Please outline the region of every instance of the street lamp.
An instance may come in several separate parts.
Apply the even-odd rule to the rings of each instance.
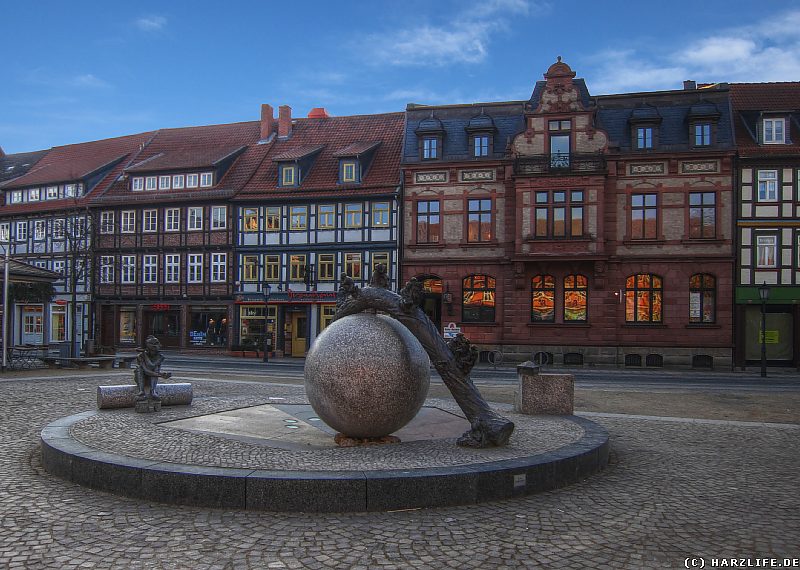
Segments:
[[[10,252],[10,232],[8,235],[8,241],[5,246],[4,272],[3,289],[3,304],[2,327],[2,371],[5,372],[8,366],[8,316],[9,305],[8,301],[9,291],[9,274]]]
[[[761,377],[767,377],[766,350],[766,303],[769,297],[770,289],[764,281],[760,287],[758,287],[758,291],[761,302]]]
[[[264,300],[264,323],[263,352],[264,350],[263,362],[269,362],[269,352],[271,348],[271,332],[269,331],[268,310],[268,304],[271,294],[271,285],[268,283],[264,283],[262,289]]]

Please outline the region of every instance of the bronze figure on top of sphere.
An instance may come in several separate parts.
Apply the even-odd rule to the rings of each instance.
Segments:
[[[161,400],[158,394],[157,387],[159,378],[167,379],[171,377],[171,372],[161,372],[161,368],[164,358],[160,351],[161,347],[159,340],[151,335],[146,338],[144,350],[140,350],[136,360],[137,367],[134,372],[134,377],[138,392],[135,402],[135,408],[137,412],[144,413],[160,411],[161,405]]]

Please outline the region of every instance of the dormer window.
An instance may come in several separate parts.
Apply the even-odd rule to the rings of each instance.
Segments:
[[[440,156],[439,148],[440,146],[438,137],[424,137],[422,143],[423,150],[422,154],[422,158],[425,160],[438,159]]]
[[[782,118],[775,118],[769,119],[765,118],[763,121],[763,142],[766,144],[785,144],[785,120]]]
[[[340,179],[342,183],[356,183],[360,182],[360,178],[358,170],[358,162],[351,160],[345,160],[340,162]]]
[[[711,146],[712,142],[712,125],[708,122],[702,122],[693,124],[693,143],[695,147]]]
[[[144,187],[144,178],[140,177],[134,177],[136,178],[132,178],[132,191],[142,191]]]
[[[658,148],[659,136],[659,126],[663,119],[655,107],[648,105],[643,105],[633,109],[629,122],[631,129],[631,146],[633,150],[646,151],[652,150]]]
[[[53,199],[58,199],[59,195],[59,190],[57,186],[48,186],[46,191],[47,193],[46,195],[48,200]]]
[[[488,134],[481,134],[473,136],[473,157],[481,157],[488,156],[489,152],[489,144],[490,138]]]
[[[469,136],[469,151],[474,158],[485,157],[490,155],[493,139],[493,135],[497,132],[493,119],[482,109],[480,114],[471,118],[469,122],[465,128]]]
[[[292,164],[293,165],[282,165],[280,168],[280,176],[281,186],[297,186],[299,182],[298,177],[298,170],[297,166]]]
[[[14,204],[23,202],[23,191],[21,190],[15,190],[10,193],[10,203]]]
[[[419,146],[418,149],[420,160],[434,160],[442,158],[443,152],[442,144],[445,134],[445,130],[441,121],[431,112],[430,116],[420,121],[419,125],[415,130]]]
[[[33,188],[29,190],[29,195],[28,197],[29,201],[39,201],[41,193],[39,188]]]
[[[162,190],[168,189],[170,188],[170,184],[171,178],[170,176],[160,176],[159,179],[159,189]]]
[[[211,172],[205,172],[200,175],[200,187],[211,187],[213,184],[213,177]]]
[[[182,175],[174,175],[172,178],[172,188],[175,189],[183,189],[184,187],[184,175],[180,174]]]
[[[689,124],[689,143],[691,148],[708,147],[715,145],[716,126],[721,115],[720,111],[715,104],[707,101],[701,101],[694,104],[690,107],[687,119]]]
[[[74,198],[76,195],[77,186],[74,184],[69,184],[65,185],[65,197],[68,198]]]
[[[653,127],[637,127],[636,132],[636,148],[640,150],[649,149],[653,149]]]
[[[146,179],[146,184],[145,189],[148,190],[156,190],[157,186],[157,177],[155,176],[148,176]]]
[[[198,185],[198,181],[199,177],[198,174],[187,174],[186,177],[186,187],[189,188],[196,188]]]

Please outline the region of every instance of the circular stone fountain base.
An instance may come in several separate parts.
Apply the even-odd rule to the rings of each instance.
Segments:
[[[545,491],[580,481],[603,468],[608,460],[608,434],[601,426],[576,416],[526,416],[506,412],[518,427],[508,447],[485,449],[460,448],[454,443],[468,424],[451,401],[428,400],[416,418],[397,433],[403,442],[391,445],[341,448],[333,441],[334,431],[320,421],[303,398],[198,398],[192,407],[163,408],[160,414],[137,414],[132,410],[90,411],[56,420],[41,431],[43,463],[48,472],[81,485],[129,497],[174,504],[254,510],[319,512],[379,511],[470,504]]]

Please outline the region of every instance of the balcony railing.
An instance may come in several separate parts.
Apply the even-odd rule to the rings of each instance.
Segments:
[[[541,155],[522,157],[515,159],[515,174],[520,175],[550,174],[565,173],[588,173],[601,172],[605,170],[605,162],[602,156],[595,154],[556,153],[548,155]]]

